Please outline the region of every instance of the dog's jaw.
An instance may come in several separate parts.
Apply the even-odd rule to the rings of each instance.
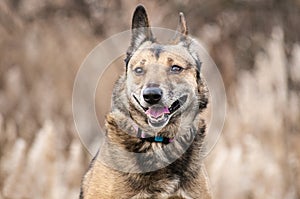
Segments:
[[[148,107],[144,107],[133,93],[132,96],[134,100],[139,107],[139,108],[143,110],[144,114],[146,115],[149,126],[155,129],[161,129],[167,125],[170,119],[176,112],[180,111],[180,109],[185,103],[187,101],[188,95],[184,95],[179,98],[172,103],[171,106],[164,106],[156,104]]]

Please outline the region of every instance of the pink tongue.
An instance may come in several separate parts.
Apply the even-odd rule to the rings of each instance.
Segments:
[[[160,107],[150,107],[146,112],[146,114],[151,116],[152,117],[157,118],[166,113],[170,113],[168,107],[164,107],[158,106]]]

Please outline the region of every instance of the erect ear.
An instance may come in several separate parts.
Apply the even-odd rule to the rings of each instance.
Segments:
[[[140,45],[146,41],[154,41],[153,35],[150,27],[149,22],[145,8],[141,5],[138,5],[135,10],[133,15],[132,22],[132,29],[131,42],[130,46],[127,51],[127,57],[125,61],[127,60],[127,62],[129,61],[130,57],[134,51],[136,51]]]
[[[179,22],[177,30],[179,32],[184,36],[187,36],[188,34],[188,29],[187,25],[186,20],[183,13],[181,11],[179,14]]]
[[[132,22],[132,39],[136,39],[133,37],[141,35],[145,37],[146,38],[152,38],[152,34],[149,23],[148,17],[145,9],[143,5],[138,5],[135,10],[133,15]]]
[[[188,29],[187,25],[186,20],[183,13],[181,11],[179,14],[179,21],[175,35],[172,40],[172,42],[177,43],[184,41],[184,42],[188,42]]]

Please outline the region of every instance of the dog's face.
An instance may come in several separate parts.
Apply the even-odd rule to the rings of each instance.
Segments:
[[[178,117],[185,111],[196,110],[199,106],[199,91],[198,87],[199,79],[199,61],[195,59],[190,52],[188,46],[189,39],[187,36],[187,31],[185,21],[182,14],[180,17],[180,23],[181,30],[177,37],[180,37],[176,43],[176,36],[174,42],[170,44],[164,45],[157,43],[153,38],[148,22],[147,16],[144,9],[138,7],[135,12],[133,18],[133,25],[131,45],[127,53],[126,66],[126,79],[127,97],[130,105],[134,107],[134,111],[139,111],[139,121],[144,121],[150,128],[162,128],[168,124],[171,118]]]
[[[197,77],[196,64],[194,60],[186,49],[179,45],[162,45],[149,42],[145,42],[134,54],[129,62],[127,70],[127,85],[130,85],[127,90],[128,91],[127,95],[131,103],[141,112],[143,112],[150,126],[160,128],[168,124],[169,120],[173,115],[177,115],[188,107],[191,106],[196,106],[195,101],[197,93]]]

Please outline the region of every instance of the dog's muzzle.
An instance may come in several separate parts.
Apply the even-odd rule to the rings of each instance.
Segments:
[[[138,99],[137,99],[135,95],[133,95],[133,97],[139,105],[145,112],[145,113],[147,116],[148,120],[148,124],[153,127],[157,128],[161,128],[165,126],[169,121],[169,120],[176,111],[185,103],[187,99],[187,95],[184,95],[172,103],[170,107],[163,106],[159,104],[155,104],[151,106],[147,107],[142,106]]]
[[[162,89],[161,89],[158,87],[148,87],[143,90],[143,98],[148,104],[152,105],[156,104],[161,100],[163,93]]]

